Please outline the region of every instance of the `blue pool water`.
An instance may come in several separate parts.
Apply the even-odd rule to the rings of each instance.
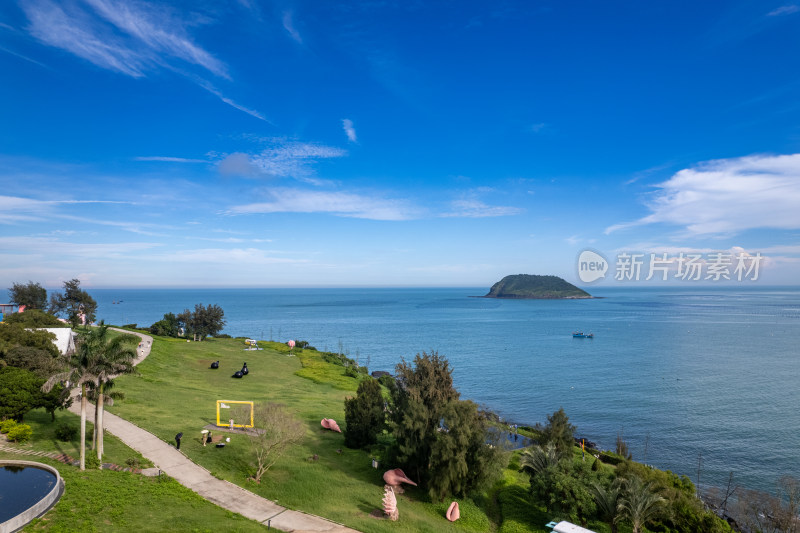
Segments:
[[[51,491],[57,482],[57,478],[53,473],[43,469],[30,466],[14,466],[6,465],[0,467],[0,523],[10,520],[34,505]]]

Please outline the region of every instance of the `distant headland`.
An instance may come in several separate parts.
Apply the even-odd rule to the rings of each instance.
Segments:
[[[490,298],[521,299],[581,299],[594,298],[590,294],[569,283],[560,277],[551,275],[538,275],[518,274],[507,276],[492,286],[489,292],[483,297]]]

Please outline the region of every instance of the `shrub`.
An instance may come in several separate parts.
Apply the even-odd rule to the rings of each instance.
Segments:
[[[61,423],[55,430],[55,437],[60,441],[64,442],[68,442],[74,440],[78,433],[78,428],[69,424]]]
[[[604,451],[599,454],[600,460],[604,463],[612,465],[618,465],[626,460],[613,452],[608,451]]]
[[[0,421],[0,433],[8,433],[13,427],[17,425],[16,421],[12,419],[6,419],[8,420],[4,420]]]
[[[29,440],[32,434],[32,429],[30,425],[24,424],[17,424],[8,431],[8,437],[9,441],[16,442],[25,442]]]
[[[131,324],[127,324],[122,326],[123,329],[137,329],[137,324],[135,323]]]
[[[87,454],[85,458],[85,467],[88,469],[99,469],[101,465],[100,461],[95,455],[91,454]]]
[[[378,377],[378,382],[385,387],[391,390],[391,388],[395,383],[395,378],[389,375],[384,375],[379,378]]]

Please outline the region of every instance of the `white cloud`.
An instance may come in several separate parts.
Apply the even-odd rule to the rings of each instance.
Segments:
[[[709,161],[678,172],[665,182],[657,185],[658,190],[648,205],[652,213],[636,221],[607,227],[606,234],[619,230],[648,224],[661,223],[683,226],[690,234],[699,235],[728,234],[755,228],[800,229],[800,154],[774,156],[760,155],[731,159]]]
[[[451,202],[452,211],[441,215],[443,217],[454,217],[477,218],[517,215],[523,213],[523,209],[509,206],[495,206],[489,205],[478,199],[462,199]]]
[[[225,65],[199,46],[195,44],[185,30],[185,24],[170,11],[145,3],[136,3],[107,0],[84,0],[93,9],[84,9],[76,3],[58,4],[50,0],[22,0],[21,6],[30,21],[29,32],[45,44],[63,49],[100,67],[135,77],[143,77],[147,71],[166,65],[170,58],[199,66],[220,77],[229,78]]]
[[[239,104],[226,96],[218,89],[206,81],[201,79],[196,79],[195,82],[201,87],[219,98],[223,102],[237,109],[263,121],[272,123],[256,110],[251,109]]]
[[[388,200],[383,198],[343,192],[317,191],[287,188],[269,189],[268,194],[272,197],[271,201],[234,206],[229,210],[230,214],[276,213],[281,212],[326,213],[338,216],[379,220],[406,220],[418,217],[419,213],[401,200]]]
[[[208,160],[176,157],[164,156],[140,156],[140,157],[133,158],[137,161],[152,161],[165,162],[188,163],[208,163]]]
[[[800,6],[792,4],[788,4],[780,7],[768,13],[767,16],[776,16],[787,15],[795,13],[800,12]]]
[[[304,43],[299,33],[294,26],[293,21],[293,13],[287,10],[283,12],[282,21],[284,28],[292,38],[294,40],[300,44]]]
[[[317,183],[312,167],[319,160],[343,157],[347,155],[347,151],[338,148],[312,143],[308,143],[277,138],[267,140],[272,145],[257,154],[250,155],[242,153],[235,153],[225,156],[220,163],[220,172],[237,175],[253,177],[259,176],[272,177],[289,177],[308,182]]]
[[[342,122],[344,131],[347,137],[350,142],[357,142],[357,137],[353,122],[349,119],[343,119]]]

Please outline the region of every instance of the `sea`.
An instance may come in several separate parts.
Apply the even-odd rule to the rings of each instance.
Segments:
[[[620,434],[636,460],[686,476],[702,488],[726,486],[733,472],[733,485],[773,492],[780,477],[787,474],[800,478],[800,288],[773,287],[594,287],[591,293],[600,298],[581,300],[506,300],[479,298],[487,288],[207,289],[89,289],[98,304],[97,317],[109,323],[148,326],[168,312],[178,313],[197,304],[217,304],[224,309],[226,324],[223,333],[274,341],[304,340],[320,350],[342,352],[372,370],[392,371],[397,363],[423,351],[436,351],[449,360],[459,394],[500,415],[508,424],[530,425],[546,421],[546,416],[563,407],[580,436],[612,451]],[[249,352],[245,360],[257,376],[257,356]],[[595,338],[573,338],[572,331],[592,332]]]

